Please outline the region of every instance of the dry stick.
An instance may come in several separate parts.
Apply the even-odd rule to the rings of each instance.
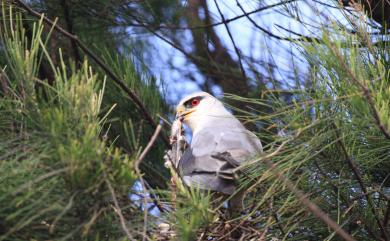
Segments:
[[[214,0],[214,2],[217,8],[219,14],[224,24],[229,37],[233,45],[238,58],[239,63],[241,72],[244,80],[246,80],[247,79],[244,67],[243,67],[240,50],[238,48],[235,42],[231,32],[229,28],[225,18],[221,10],[220,9],[219,5],[217,1],[218,0]]]
[[[128,239],[132,240],[136,241],[135,240],[128,229],[126,225],[126,222],[123,215],[117,199],[115,193],[115,192],[109,180],[105,171],[103,171],[103,176],[107,185],[108,188],[111,194],[117,213],[119,217],[122,228],[126,235],[127,235]]]
[[[266,239],[266,235],[268,231],[271,224],[269,223],[271,223],[273,218],[274,218],[273,215],[269,215],[268,219],[267,220],[266,225],[263,232],[259,238],[258,240],[261,241],[265,241]],[[269,207],[269,211],[270,209],[272,213],[273,211],[273,200],[270,200]]]
[[[266,159],[265,159],[263,160],[268,167],[276,176],[276,177],[284,183],[288,189],[296,195],[301,203],[310,211],[317,217],[332,229],[341,237],[345,240],[349,241],[353,241],[356,240],[352,237],[346,232],[335,222],[324,212],[314,203],[310,201],[302,191],[297,188],[281,173],[275,170],[277,166],[270,161]]]
[[[144,219],[143,234],[143,238],[142,240],[144,241],[146,237],[147,227],[147,215],[148,211],[147,206],[147,197],[146,188],[147,188],[139,167],[141,163],[155,142],[158,136],[162,129],[162,124],[160,121],[160,123],[156,128],[150,140],[138,159],[136,160],[134,164],[135,170],[140,179],[140,180],[144,194]]]
[[[258,240],[261,241],[265,241],[266,235],[269,229],[270,224],[269,226],[269,224],[272,220],[273,217],[271,216],[269,216],[267,222],[266,227],[265,227],[263,232],[259,238]]]
[[[247,220],[244,219],[242,220],[241,220],[239,224],[236,225],[230,230],[226,233],[224,234],[220,237],[219,238],[218,240],[225,240],[223,239],[229,236],[229,235],[239,228],[242,228],[242,224]]]
[[[146,155],[149,151],[153,145],[162,129],[162,123],[159,123],[154,132],[149,142],[143,151],[140,156],[135,163],[136,170],[137,169],[139,169],[139,166],[141,162],[142,162]]]
[[[276,224],[281,232],[283,234],[281,235],[286,235],[286,231],[285,233],[283,226],[280,222],[280,220],[278,216],[277,211],[275,211],[273,206],[274,200],[273,196],[272,198],[271,196],[270,204],[270,208],[271,216],[275,219],[276,223]]]
[[[158,126],[152,117],[148,112],[146,108],[136,93],[127,86],[124,81],[117,77],[113,71],[96,55],[89,49],[86,46],[83,42],[81,42],[77,36],[70,33],[62,28],[58,25],[54,24],[54,22],[49,19],[42,14],[30,8],[27,4],[20,0],[16,0],[17,3],[29,13],[34,16],[39,17],[43,16],[43,20],[57,31],[73,41],[83,50],[85,54],[94,60],[107,74],[130,98],[134,102],[138,109],[143,115],[150,125],[155,128]],[[163,136],[161,137],[165,144],[169,147],[170,145],[168,140]]]

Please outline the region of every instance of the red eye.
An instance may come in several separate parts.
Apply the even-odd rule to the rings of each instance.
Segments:
[[[198,105],[200,103],[199,99],[193,99],[191,102],[191,104],[193,107]]]

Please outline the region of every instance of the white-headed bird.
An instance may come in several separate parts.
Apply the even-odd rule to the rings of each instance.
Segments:
[[[205,92],[197,92],[183,98],[177,106],[177,117],[183,120],[186,125],[192,130],[192,138],[190,146],[185,151],[177,164],[178,171],[184,183],[188,186],[198,187],[201,189],[209,190],[228,195],[235,193],[236,189],[236,183],[234,170],[243,162],[263,151],[260,140],[251,132],[244,127],[224,106],[220,101],[211,95]],[[237,209],[241,208],[241,198],[235,199],[239,201],[230,202],[228,206],[232,209]]]

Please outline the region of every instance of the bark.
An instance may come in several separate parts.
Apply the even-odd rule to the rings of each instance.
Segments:
[[[75,34],[73,26],[73,19],[71,16],[71,12],[70,5],[67,0],[61,0],[61,5],[63,9],[65,24],[66,22],[66,27],[69,33],[74,34]],[[75,42],[72,38],[71,40],[69,40],[71,45],[75,61],[77,66],[80,67],[82,61],[81,58],[80,53],[78,49],[76,41]]]

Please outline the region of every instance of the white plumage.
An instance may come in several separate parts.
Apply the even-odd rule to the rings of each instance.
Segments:
[[[205,92],[198,92],[185,97],[181,100],[177,107],[177,118],[181,118],[191,129],[193,134],[190,146],[184,153],[178,163],[178,167],[179,173],[186,185],[191,186],[196,186],[202,189],[210,190],[226,194],[233,194],[236,190],[234,170],[243,162],[249,158],[261,152],[262,148],[260,140],[243,126],[238,119],[228,111],[220,101],[211,95]]]

